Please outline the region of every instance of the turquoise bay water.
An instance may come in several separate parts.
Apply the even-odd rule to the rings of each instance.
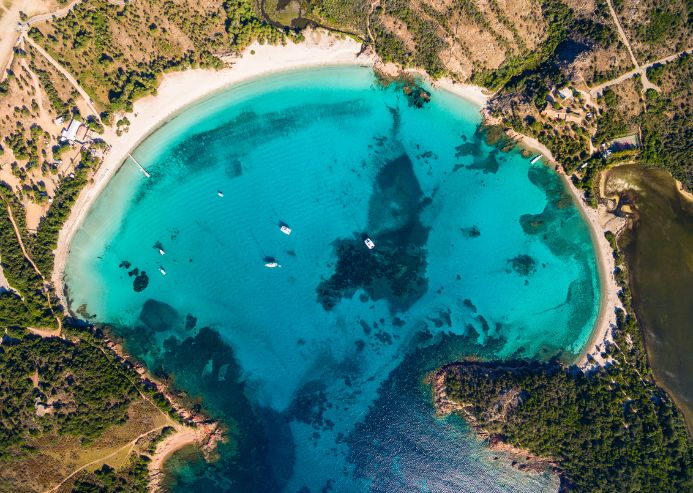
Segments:
[[[555,491],[554,477],[522,475],[483,446],[460,418],[436,419],[423,378],[428,371],[466,356],[545,358],[578,353],[587,340],[598,311],[599,283],[589,231],[556,175],[541,165],[532,165],[517,152],[504,153],[486,144],[478,131],[479,109],[447,92],[432,90],[432,101],[423,108],[411,107],[400,89],[378,87],[369,68],[343,67],[278,74],[238,86],[195,105],[158,130],[133,153],[152,175],[148,180],[127,162],[97,201],[72,245],[65,277],[74,311],[81,306],[96,321],[111,323],[130,351],[160,375],[168,376],[229,428],[230,441],[220,447],[220,459],[210,464],[183,452],[169,463],[169,487],[175,491],[384,491]],[[289,237],[278,230],[282,221],[294,229]],[[377,244],[371,251],[362,242],[365,233]],[[265,268],[269,256],[282,267]]]

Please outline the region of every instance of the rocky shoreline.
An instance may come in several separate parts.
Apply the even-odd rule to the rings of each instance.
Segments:
[[[144,365],[125,352],[122,344],[114,341],[109,335],[105,335],[102,340],[106,349],[111,351],[120,362],[134,371],[146,387],[156,390],[170,406],[178,421],[173,423],[174,432],[166,436],[158,442],[149,464],[149,489],[152,493],[162,491],[163,467],[166,460],[175,452],[187,446],[192,445],[198,447],[206,461],[214,461],[218,443],[226,440],[225,431],[219,422],[211,419],[199,411],[193,411],[180,402],[179,395],[174,395],[168,384],[159,380],[152,376]]]
[[[552,473],[561,478],[561,471],[556,462],[550,458],[537,456],[525,449],[516,447],[506,441],[503,435],[491,432],[482,426],[473,411],[473,405],[456,401],[449,396],[446,380],[449,371],[463,371],[460,363],[446,365],[428,375],[424,382],[431,386],[432,394],[432,400],[436,415],[442,418],[453,413],[461,414],[474,430],[478,438],[487,442],[490,450],[500,453],[492,458],[497,461],[502,458],[509,461],[512,466],[521,471],[534,474]]]

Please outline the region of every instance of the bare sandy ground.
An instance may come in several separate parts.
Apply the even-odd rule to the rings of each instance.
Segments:
[[[454,81],[448,78],[443,78],[434,82],[433,85],[470,101],[474,103],[482,108],[486,106],[489,96],[486,92],[486,90],[478,86],[460,83]]]

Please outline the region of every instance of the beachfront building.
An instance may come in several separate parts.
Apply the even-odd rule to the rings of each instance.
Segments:
[[[68,127],[62,130],[60,140],[62,142],[68,142],[71,144],[76,144],[74,143],[82,144],[86,142],[87,138],[88,128],[80,121],[76,119],[72,119]]]

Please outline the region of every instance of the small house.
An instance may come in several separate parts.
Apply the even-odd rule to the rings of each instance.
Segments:
[[[558,92],[561,97],[565,100],[570,100],[573,96],[573,92],[571,88],[567,87],[564,87],[560,89],[559,88]]]

